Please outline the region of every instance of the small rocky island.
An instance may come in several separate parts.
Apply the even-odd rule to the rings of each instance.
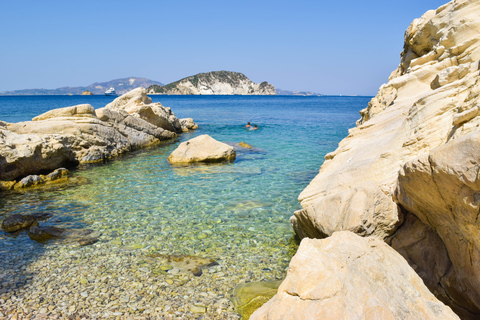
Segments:
[[[91,91],[87,90],[83,91],[81,95],[94,95]]]
[[[0,182],[0,190],[10,189],[19,184],[11,181],[24,177],[54,170],[58,168],[77,166],[78,164],[100,162],[130,151],[157,144],[161,141],[171,139],[181,133],[197,127],[191,118],[178,119],[170,108],[163,106],[159,103],[155,103],[148,97],[144,88],[137,88],[117,98],[111,103],[102,108],[95,110],[90,104],[85,104],[51,110],[34,118],[30,121],[17,123],[8,123],[0,121]],[[39,181],[40,176],[32,180]]]
[[[276,93],[274,86],[267,82],[262,82],[258,84],[251,81],[242,73],[226,71],[215,71],[211,72],[197,74],[163,86],[157,85],[150,86],[147,90],[149,94],[182,95],[275,95]]]

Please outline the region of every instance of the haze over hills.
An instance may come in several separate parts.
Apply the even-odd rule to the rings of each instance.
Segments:
[[[322,94],[304,91],[292,91],[279,89],[275,89],[273,85],[265,81],[261,83],[257,84],[251,81],[242,73],[226,71],[215,71],[211,72],[197,74],[165,85],[158,81],[137,77],[131,77],[112,80],[104,82],[96,82],[87,86],[71,87],[64,87],[53,89],[25,89],[0,92],[0,95],[6,96],[13,95],[79,95],[88,90],[95,95],[102,95],[111,87],[115,88],[116,93],[120,95],[139,87],[148,88],[149,94],[228,94],[265,95],[276,95],[317,96],[322,96]]]
[[[305,91],[292,91],[280,89],[277,89],[275,90],[277,95],[286,95],[305,96],[323,96],[323,94],[313,92]]]
[[[111,87],[114,87],[117,94],[122,94],[139,87],[147,88],[152,85],[164,85],[160,82],[140,77],[130,77],[126,78],[117,79],[105,82],[96,82],[88,86],[72,87],[63,87],[55,89],[26,89],[10,91],[1,92],[0,95],[70,95],[68,94],[79,95],[86,90],[90,91],[96,95],[103,95],[105,91]]]

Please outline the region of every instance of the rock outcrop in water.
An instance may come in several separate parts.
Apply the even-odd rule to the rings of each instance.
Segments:
[[[365,109],[361,111],[361,118],[335,151],[327,155],[318,175],[299,196],[303,209],[294,213],[291,222],[299,237],[327,238],[338,231],[347,230],[362,236],[385,240],[406,259],[433,293],[464,319],[478,319],[480,315],[480,223],[479,215],[480,201],[479,159],[480,155],[480,75],[480,1],[455,0],[414,20],[406,32],[404,49],[401,55],[401,63]],[[289,301],[308,304],[309,297],[320,294],[321,284],[304,297],[293,292]],[[308,278],[303,278],[297,286],[305,286]],[[279,295],[285,295],[286,285],[279,290]],[[417,295],[418,291],[412,290],[411,295]]]
[[[205,134],[181,143],[171,154],[168,158],[168,161],[172,164],[185,164],[201,162],[206,163],[229,161],[235,160],[236,156],[234,147],[218,141],[208,135]]]
[[[214,72],[202,73],[182,79],[164,86],[153,85],[148,88],[148,94],[183,95],[276,95],[274,86],[265,81],[258,84],[251,81],[242,73],[226,71],[212,71]]]
[[[169,108],[164,107],[159,103],[152,103],[144,88],[138,88],[116,99],[106,107],[95,110],[92,106],[87,104],[51,110],[36,117],[31,121],[16,123],[10,123],[0,122],[0,180],[12,180],[29,175],[53,170],[60,167],[102,161],[129,151],[156,144],[161,141],[173,138],[182,131],[182,125]]]

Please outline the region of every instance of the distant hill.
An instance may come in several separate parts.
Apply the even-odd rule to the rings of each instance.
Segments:
[[[76,95],[80,95],[85,91],[89,91],[96,95],[103,95],[105,91],[111,87],[115,88],[116,94],[122,94],[139,87],[147,88],[152,85],[163,85],[162,83],[145,78],[133,77],[118,79],[105,82],[96,82],[88,86],[76,87],[63,87],[55,89],[27,89],[11,91],[1,92],[0,95],[67,95],[71,94]]]
[[[276,94],[279,95],[287,95],[306,96],[323,96],[323,94],[316,93],[312,92],[302,91],[291,91],[279,89],[276,89]]]
[[[227,71],[211,71],[213,72],[201,73],[187,77],[164,86],[154,85],[148,88],[147,91],[150,94],[181,95],[275,95],[275,90],[274,86],[267,82],[262,82],[258,84],[251,81],[242,73]]]

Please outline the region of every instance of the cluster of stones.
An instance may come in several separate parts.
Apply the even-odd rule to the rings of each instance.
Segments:
[[[47,185],[45,184],[59,183],[67,181],[69,172],[66,168],[59,168],[47,175],[30,175],[21,179],[20,181],[0,181],[0,191],[5,191],[15,189],[20,189],[32,187],[37,187]]]
[[[96,110],[90,105],[86,104],[51,110],[26,122],[14,123],[0,122],[0,181],[9,181],[43,172],[85,163],[101,162],[126,152],[156,144],[163,140],[172,139],[180,133],[198,128],[191,118],[179,120],[170,109],[152,101],[147,95],[144,88],[138,88],[117,98],[111,103],[102,108]],[[28,184],[39,184],[43,178],[28,178]]]

